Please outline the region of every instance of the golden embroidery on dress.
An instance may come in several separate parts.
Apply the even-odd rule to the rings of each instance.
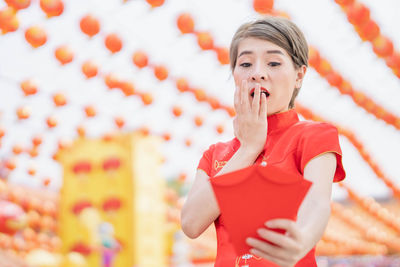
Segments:
[[[214,165],[215,170],[217,170],[224,167],[227,162],[228,161],[221,161],[215,160]]]

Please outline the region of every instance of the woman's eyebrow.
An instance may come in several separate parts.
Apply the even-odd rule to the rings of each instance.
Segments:
[[[282,51],[278,50],[267,50],[266,53],[269,54],[277,54],[284,55]],[[252,54],[253,54],[253,52],[248,50],[246,50],[242,51],[239,55],[238,58],[243,55]]]

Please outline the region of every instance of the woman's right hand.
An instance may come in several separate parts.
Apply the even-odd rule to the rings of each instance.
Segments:
[[[250,91],[246,80],[243,80],[241,86],[235,90],[234,104],[236,116],[233,122],[235,136],[240,142],[242,147],[253,150],[258,155],[263,149],[266,141],[268,128],[267,117],[267,99],[265,94],[261,94],[261,85],[257,84],[255,88],[254,96],[252,100],[249,94]]]

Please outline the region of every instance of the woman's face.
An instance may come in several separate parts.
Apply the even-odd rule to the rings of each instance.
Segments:
[[[259,84],[264,89],[268,91],[267,104],[268,115],[287,111],[289,103],[293,94],[294,88],[300,88],[306,70],[306,66],[296,69],[291,58],[285,50],[271,42],[253,37],[240,41],[238,48],[237,59],[233,74],[237,89],[241,86],[243,80],[247,80],[248,86],[248,92],[250,103],[253,99],[252,94],[256,85]]]

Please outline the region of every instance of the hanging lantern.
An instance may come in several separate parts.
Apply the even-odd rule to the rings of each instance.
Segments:
[[[13,32],[17,30],[19,26],[19,21],[16,15],[16,11],[12,8],[10,7],[8,7],[0,11],[0,30],[1,28],[3,34],[5,34],[8,32]]]
[[[72,62],[74,56],[73,53],[69,47],[65,46],[59,46],[55,51],[55,56],[58,61],[63,65],[67,64],[71,62]]]
[[[14,154],[17,155],[21,154],[23,150],[22,146],[17,144],[15,145],[14,145],[12,149]]]
[[[197,41],[200,48],[204,50],[208,50],[213,49],[214,45],[213,43],[213,39],[211,35],[209,33],[205,32],[200,32],[198,33],[197,34]]]
[[[109,89],[118,88],[120,85],[122,81],[121,80],[117,75],[110,73],[111,74],[106,74],[104,77],[104,81],[106,85]]]
[[[190,14],[186,13],[180,14],[177,20],[177,25],[182,34],[193,33],[194,31],[194,21]]]
[[[59,107],[62,106],[66,105],[67,101],[65,95],[61,93],[58,93],[53,96],[53,101],[55,105]]]
[[[29,175],[34,176],[36,173],[36,168],[34,166],[30,166],[32,167],[29,167],[27,172],[28,172]]]
[[[229,115],[230,117],[234,117],[236,114],[236,113],[233,107],[224,107],[224,108]]]
[[[186,138],[188,139],[185,139],[185,144],[188,148],[189,147],[192,145],[192,140],[190,138]]]
[[[144,105],[148,105],[152,104],[153,100],[153,96],[149,93],[144,93],[140,95],[141,97],[141,99]]]
[[[115,197],[112,197],[104,201],[102,207],[104,211],[110,215],[115,213],[121,208],[122,204],[121,200],[120,199]]]
[[[41,27],[37,26],[31,26],[33,27],[29,27],[25,32],[25,38],[28,43],[34,48],[37,48],[45,44],[47,40],[47,36],[46,33]]]
[[[387,38],[381,35],[380,34],[377,38],[372,41],[373,50],[378,56],[382,57],[386,57],[392,55],[393,51],[393,43]]]
[[[194,91],[195,97],[199,102],[204,101],[207,99],[207,96],[205,92],[203,91],[205,90],[199,89],[195,89]]]
[[[220,124],[216,126],[216,130],[218,134],[222,134],[224,132],[224,128],[223,125]]]
[[[314,48],[313,47],[309,47],[309,61],[308,59],[309,65],[310,65],[317,69],[319,67],[321,60],[319,52]]]
[[[228,49],[223,47],[219,48],[215,47],[214,50],[216,51],[218,60],[222,66],[223,65],[229,64],[229,51]]]
[[[184,78],[180,78],[176,80],[176,85],[177,89],[181,92],[185,92],[189,90],[189,85],[186,79]]]
[[[351,23],[356,26],[362,26],[362,25],[370,20],[370,10],[362,4],[358,2],[354,2],[347,10],[347,17],[350,23]]]
[[[176,117],[180,117],[182,114],[183,113],[182,108],[178,106],[174,106],[172,110],[173,115]]]
[[[372,41],[379,36],[380,32],[380,28],[379,27],[373,20],[369,20],[369,21],[362,25],[361,27],[357,28],[357,30],[361,38],[365,41],[365,40]]]
[[[120,168],[121,164],[121,160],[117,157],[110,157],[105,160],[104,159],[103,166],[103,170],[107,172],[112,171],[114,171]]]
[[[261,14],[267,14],[271,12],[273,8],[274,1],[272,0],[253,0],[253,7],[255,11]]]
[[[133,83],[126,81],[122,82],[121,83],[119,86],[122,91],[123,92],[125,96],[130,96],[135,94],[135,89]]]
[[[11,171],[15,169],[16,167],[16,159],[12,158],[13,159],[9,159],[5,161],[5,167],[9,170]]]
[[[9,6],[15,9],[15,10],[19,10],[24,9],[30,6],[31,2],[30,0],[5,0],[5,1],[7,4]]]
[[[162,5],[163,5],[165,0],[146,0],[147,3],[151,5],[152,8],[158,7]]]
[[[38,135],[32,138],[32,144],[36,147],[42,144],[42,137],[39,135]]]
[[[92,166],[90,162],[85,160],[80,160],[82,161],[77,161],[73,167],[72,170],[75,174],[86,173],[86,174],[91,172],[92,168]]]
[[[123,117],[115,117],[114,121],[117,127],[121,129],[125,124],[125,121]]]
[[[142,127],[138,129],[138,133],[139,131],[142,135],[147,136],[150,134],[150,131],[148,127],[144,126],[142,126]]]
[[[56,127],[58,122],[57,123],[57,119],[53,116],[49,116],[46,121],[47,124],[49,128],[52,128]]]
[[[207,101],[213,110],[217,110],[217,109],[221,108],[221,104],[220,104],[219,100],[213,97],[207,97]]]
[[[385,58],[386,63],[390,68],[399,69],[400,69],[400,53],[398,52],[393,52],[392,55]]]
[[[76,130],[77,130],[78,135],[81,137],[85,137],[86,133],[86,130],[84,126],[80,125],[81,126],[78,126]]]
[[[325,59],[321,59],[320,63],[317,69],[316,70],[321,76],[325,77],[325,76],[333,71],[331,64],[326,60]]]
[[[330,72],[332,73],[327,74],[326,78],[329,84],[335,87],[340,87],[343,81],[343,77],[342,79],[341,75],[334,71]]]
[[[33,158],[38,156],[39,153],[38,148],[39,147],[33,147],[27,151],[29,152],[28,153],[30,156],[31,157]]]
[[[89,60],[87,61],[85,61],[82,65],[82,71],[84,75],[85,75],[87,79],[94,77],[98,74],[98,67],[93,61]]]
[[[92,37],[97,34],[100,30],[100,24],[98,19],[89,14],[83,17],[80,22],[80,28],[82,32],[90,37]]]
[[[49,186],[49,185],[51,181],[51,179],[49,178],[44,178],[43,180],[43,184],[45,187]],[[54,227],[50,227],[48,228],[52,228]]]
[[[162,136],[165,141],[169,141],[171,138],[171,134],[169,133],[164,133]]]
[[[45,12],[48,18],[50,18],[54,16],[58,16],[62,14],[64,9],[64,5],[62,1],[60,0],[40,0],[40,5],[41,9]]]
[[[37,86],[35,82],[29,79],[22,82],[21,82],[20,86],[23,91],[26,97],[27,96],[36,94],[38,90],[37,91]]]
[[[159,65],[161,66],[155,66],[154,69],[154,74],[159,81],[161,81],[165,80],[168,76],[168,71],[166,67]]]
[[[122,42],[120,38],[115,34],[110,34],[106,36],[105,41],[105,45],[110,52],[115,53],[119,52],[122,48]]]
[[[90,106],[86,106],[84,109],[87,117],[94,117],[96,115],[96,111],[94,107],[89,105]]]
[[[30,114],[31,113],[29,108],[27,107],[19,107],[17,110],[17,115],[20,120],[21,120],[29,118]]]
[[[203,125],[204,120],[203,117],[199,116],[196,116],[194,119],[195,125],[199,127]]]
[[[140,68],[146,67],[148,64],[148,59],[147,54],[141,51],[138,51],[134,53],[132,57],[132,60],[135,65]]]

